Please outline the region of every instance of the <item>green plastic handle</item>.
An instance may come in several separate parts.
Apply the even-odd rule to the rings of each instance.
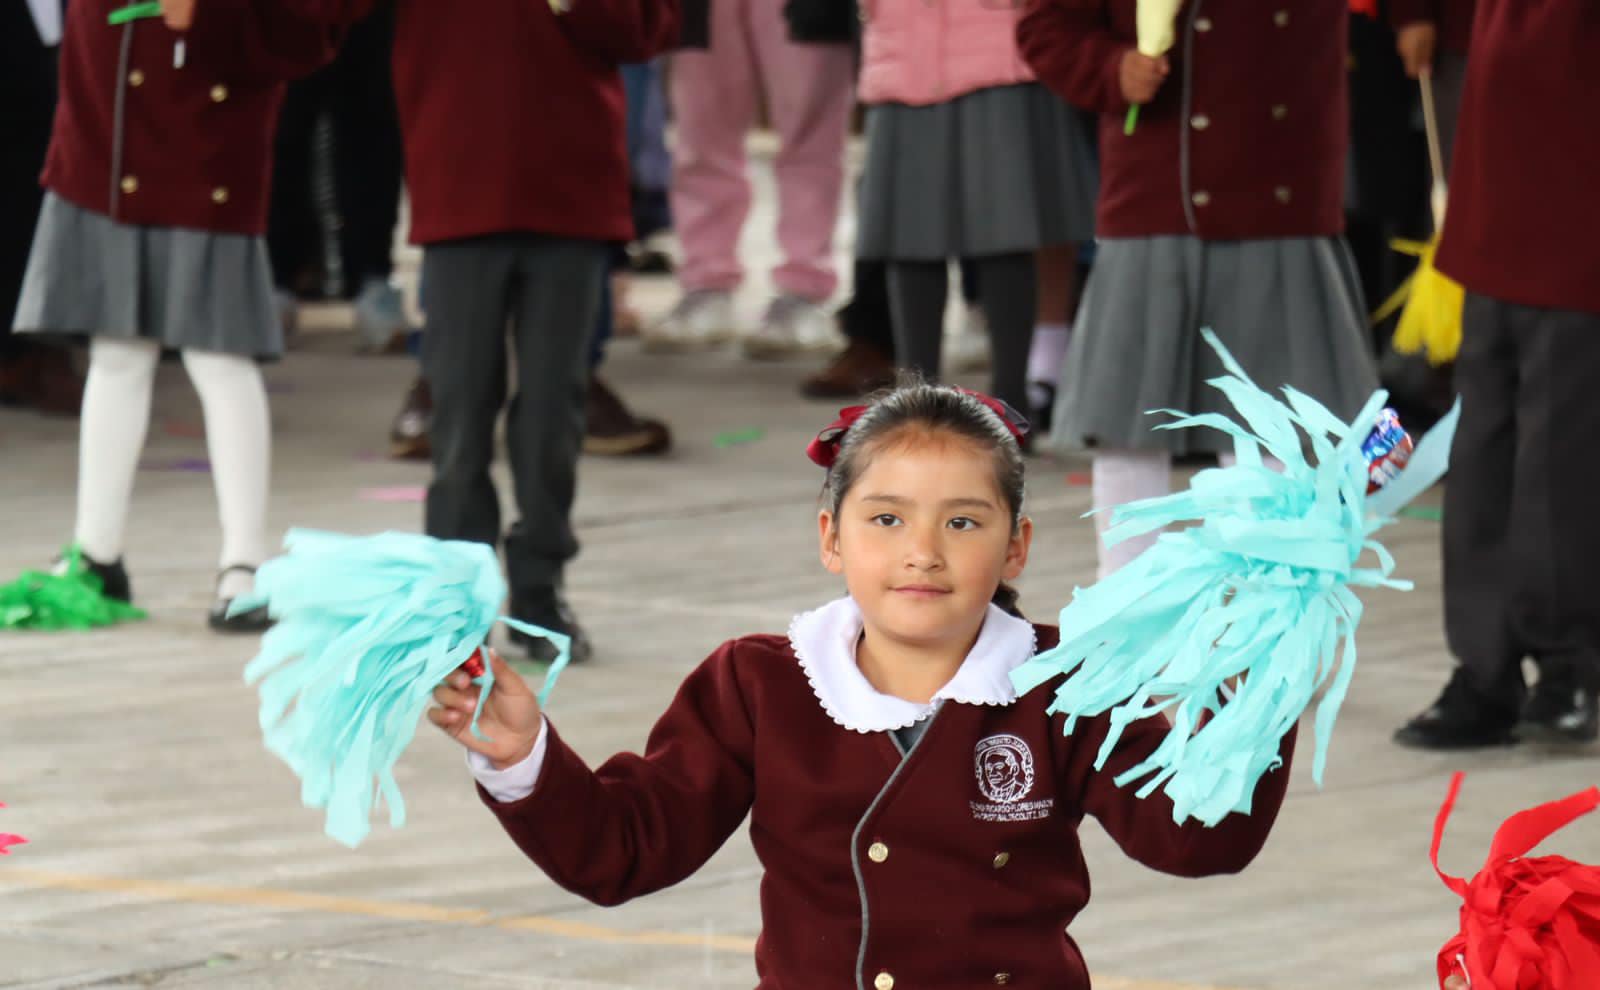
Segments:
[[[1131,136],[1135,131],[1139,115],[1140,105],[1135,104],[1129,107],[1125,120],[1124,129],[1125,136]]]
[[[134,3],[111,12],[108,18],[108,23],[113,26],[125,24],[133,20],[161,16],[161,5],[159,0],[148,0],[148,2]]]

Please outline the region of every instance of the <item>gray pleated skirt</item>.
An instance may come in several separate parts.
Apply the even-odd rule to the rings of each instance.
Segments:
[[[870,260],[932,260],[1031,251],[1043,246],[1085,241],[1093,237],[1098,177],[1090,127],[1080,114],[1041,85],[1032,83],[981,89],[945,103],[928,106],[885,104],[868,107],[866,121],[867,147],[859,197],[857,258]]]
[[[1152,430],[1169,417],[1146,414],[1158,409],[1236,415],[1220,391],[1205,384],[1224,370],[1198,331],[1210,326],[1259,387],[1272,391],[1289,384],[1321,402],[1342,419],[1354,416],[1379,384],[1353,257],[1341,237],[1207,242],[1190,236],[1103,239],[1083,296],[1059,386],[1053,442],[1058,449],[1166,450],[1176,453],[1232,450],[1231,439],[1206,429]]]
[[[283,351],[282,327],[275,312],[269,255],[263,237],[174,228],[124,225],[48,193],[43,203],[15,317],[17,332],[66,333],[152,339],[169,348],[226,353],[262,360],[276,359]]]

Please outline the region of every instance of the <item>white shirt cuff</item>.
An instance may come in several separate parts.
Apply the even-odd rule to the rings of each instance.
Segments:
[[[520,762],[504,770],[497,770],[486,756],[469,750],[466,755],[468,767],[475,779],[491,797],[500,803],[511,803],[522,800],[532,793],[540,775],[548,746],[548,723],[541,714],[540,730],[531,753]]]

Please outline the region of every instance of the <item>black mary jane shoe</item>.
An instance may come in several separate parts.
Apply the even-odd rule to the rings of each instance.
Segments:
[[[84,573],[95,576],[100,582],[101,592],[105,598],[131,604],[131,583],[127,572],[121,559],[108,564],[96,561],[79,551],[78,558]],[[68,559],[64,556],[56,559],[52,572],[59,575],[66,575],[70,566]]]
[[[273,625],[267,608],[262,606],[232,615],[228,613],[234,599],[223,599],[219,595],[214,602],[208,616],[208,627],[217,632],[231,634],[258,634],[264,632]],[[225,569],[217,575],[219,588],[223,577],[232,572],[243,572],[254,575],[257,569],[253,566],[236,565]]]

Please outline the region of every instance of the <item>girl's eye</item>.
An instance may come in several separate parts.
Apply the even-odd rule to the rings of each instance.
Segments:
[[[978,523],[974,520],[968,517],[955,517],[949,521],[948,526],[958,531],[966,531],[978,528]]]
[[[900,521],[898,517],[892,514],[885,513],[874,516],[871,521],[875,525],[889,527],[898,525]]]

